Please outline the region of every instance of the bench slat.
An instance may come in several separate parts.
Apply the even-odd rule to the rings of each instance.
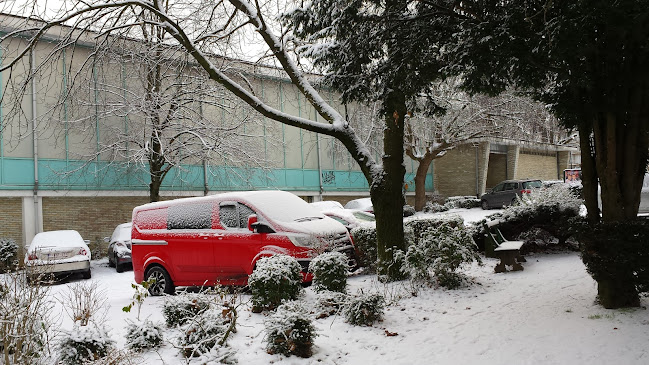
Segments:
[[[524,241],[503,241],[498,247],[493,250],[496,251],[500,251],[515,250],[519,250],[524,243]]]

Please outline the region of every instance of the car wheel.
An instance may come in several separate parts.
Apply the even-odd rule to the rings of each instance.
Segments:
[[[87,271],[83,272],[82,276],[83,276],[84,279],[90,279],[91,277],[91,271],[89,268]]]
[[[481,208],[484,210],[488,210],[489,208],[488,202],[486,200],[482,200],[481,203]]]
[[[115,267],[116,265],[117,260],[113,261],[111,260],[111,256],[108,256],[108,266],[111,267]]]
[[[145,280],[148,281],[153,278],[154,282],[150,284],[148,289],[149,293],[153,296],[159,296],[165,294],[173,294],[175,290],[173,283],[168,273],[165,269],[160,266],[155,266],[146,271]]]
[[[116,271],[118,273],[122,273],[124,270],[124,264],[120,265],[116,254],[114,259]]]

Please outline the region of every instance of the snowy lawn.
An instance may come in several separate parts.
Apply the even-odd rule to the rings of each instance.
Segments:
[[[264,339],[264,315],[251,313],[248,294],[243,295],[235,334],[229,340],[239,364],[551,364],[649,364],[649,350],[646,344],[649,334],[648,298],[642,298],[643,309],[607,310],[595,304],[596,284],[587,273],[577,252],[556,254],[537,254],[528,256],[522,272],[494,273],[495,259],[484,259],[485,266],[473,265],[464,269],[476,281],[471,287],[455,290],[428,288],[413,289],[407,281],[385,285],[377,282],[374,275],[357,275],[348,280],[348,292],[378,292],[384,295],[389,303],[382,322],[370,327],[356,327],[345,323],[341,315],[314,320],[319,336],[315,338],[314,355],[308,359],[266,354]],[[107,325],[118,348],[124,348],[127,319],[136,321],[136,312],[124,313],[121,308],[131,303],[133,271],[118,273],[104,259],[92,262],[92,279],[107,298]],[[177,332],[166,330],[165,347],[157,352],[144,352],[136,362],[140,364],[182,364],[186,361],[173,346]],[[140,318],[148,318],[164,326],[162,308],[165,297],[150,297],[145,300]],[[496,211],[455,209],[470,222]],[[51,286],[52,293],[56,298],[66,295],[69,285],[86,281],[76,280],[70,283]],[[315,296],[312,288],[306,288],[304,300],[313,304]],[[63,319],[61,330],[72,330],[71,320]],[[57,310],[62,310],[62,304],[57,304]]]

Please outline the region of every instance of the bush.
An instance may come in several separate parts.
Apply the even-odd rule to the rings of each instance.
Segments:
[[[180,346],[185,357],[196,357],[210,352],[221,343],[226,333],[230,323],[228,319],[223,317],[220,313],[211,310],[203,312],[191,319],[183,329],[183,333],[180,339]]]
[[[372,324],[376,321],[382,319],[385,306],[385,301],[383,296],[375,293],[376,294],[361,294],[348,300],[345,304],[343,310],[346,322],[347,322],[353,325],[364,325],[368,326]]]
[[[403,217],[407,217],[412,216],[416,214],[416,211],[414,207],[410,205],[407,204],[403,206]]]
[[[464,226],[464,221],[462,217],[456,214],[450,214],[450,215],[418,217],[404,220],[404,233],[407,246],[418,242],[423,232],[440,226],[443,224],[449,224],[453,226]]]
[[[208,310],[211,306],[211,301],[209,297],[202,293],[184,293],[174,296],[166,297],[162,312],[168,327],[183,325],[196,316],[201,313]]]
[[[377,250],[376,231],[375,227],[367,226],[359,226],[352,229],[350,233],[353,239],[356,248],[358,252],[359,265],[366,268],[373,270],[376,268],[377,256]]]
[[[90,361],[94,361],[107,356],[109,352],[113,347],[114,343],[106,331],[93,326],[78,327],[64,335],[59,344],[59,361],[63,363],[72,365],[83,364]]]
[[[145,322],[134,323],[130,321],[127,326],[126,343],[131,350],[138,351],[142,351],[148,349],[156,349],[162,344],[163,338],[163,333],[161,328],[148,320],[143,321]]]
[[[437,213],[447,211],[449,210],[449,207],[445,205],[442,205],[438,203],[434,202],[426,202],[425,207],[424,205],[423,211],[426,213]]]
[[[28,285],[25,271],[5,274],[0,277],[0,327],[0,359],[9,359],[9,363],[18,364],[38,363],[36,359],[49,352],[47,338],[49,328],[55,322],[50,318],[53,305],[49,294],[49,287],[37,285]]]
[[[530,194],[524,195],[517,204],[506,207],[501,213],[496,213],[490,217],[501,221],[498,227],[505,237],[509,239],[517,239],[522,233],[536,228],[544,231],[556,238],[556,247],[569,247],[568,238],[574,233],[569,222],[579,216],[580,208],[583,203],[580,197],[576,195],[567,184],[555,184],[546,188],[533,190]],[[483,239],[484,229],[481,222],[476,224],[474,238],[478,241]],[[536,238],[527,233],[527,238],[534,242]],[[527,243],[522,249],[529,250],[533,247]]]
[[[309,271],[314,274],[313,282],[315,291],[324,291],[324,290],[340,292],[345,292],[347,283],[348,261],[347,256],[339,252],[327,252],[318,256],[312,260],[309,266]]]
[[[276,255],[260,259],[257,263],[254,272],[249,276],[248,283],[252,296],[253,312],[260,312],[264,310],[271,310],[277,307],[284,301],[291,300],[295,300],[301,292],[301,284],[302,280],[301,271],[301,267],[297,261],[292,257],[285,255]]]
[[[295,355],[300,357],[307,358],[312,355],[312,350],[313,340],[316,336],[315,329],[309,316],[308,311],[302,303],[294,301],[284,303],[278,307],[275,313],[271,315],[265,323],[266,337],[265,336],[267,352],[271,354],[283,354],[287,356]]]
[[[476,261],[481,262],[476,250],[476,246],[467,229],[462,225],[458,225],[454,219],[446,222],[442,221],[438,227],[429,227],[421,233],[418,240],[409,246],[406,255],[406,261],[412,277],[417,280],[430,281],[430,271],[434,272],[436,281],[442,286],[449,288],[458,288],[464,280],[464,276],[456,272],[462,264]]]
[[[316,302],[315,309],[316,319],[325,318],[338,313],[341,309],[347,300],[347,296],[345,293],[324,290],[316,293]]]
[[[481,203],[480,199],[473,196],[455,196],[453,197],[449,197],[446,201],[444,205],[450,209],[459,208],[469,209],[480,207]]]
[[[15,269],[18,263],[17,259],[18,255],[18,246],[14,239],[0,238],[0,272],[4,272],[11,271]]]

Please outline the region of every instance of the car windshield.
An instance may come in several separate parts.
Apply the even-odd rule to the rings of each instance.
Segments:
[[[370,222],[374,222],[375,221],[375,217],[374,216],[364,212],[357,211],[352,214],[359,220],[362,221]]]
[[[111,241],[129,241],[131,238],[131,225],[129,224],[127,225],[120,225],[115,231],[112,238],[111,237]]]
[[[539,180],[535,180],[533,181],[524,182],[523,184],[523,188],[525,189],[540,188],[542,187],[542,182]]]

